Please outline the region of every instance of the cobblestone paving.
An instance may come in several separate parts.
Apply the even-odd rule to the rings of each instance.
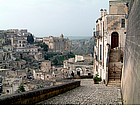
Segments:
[[[121,98],[120,89],[119,87],[106,87],[105,85],[101,84],[99,84],[95,85],[93,81],[94,80],[85,79],[87,80],[81,80],[81,87],[79,87],[73,90],[69,91],[65,93],[52,98],[47,100],[40,103],[38,104],[49,105],[119,105],[121,104],[120,99]]]

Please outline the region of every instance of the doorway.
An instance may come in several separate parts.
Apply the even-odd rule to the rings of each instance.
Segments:
[[[111,49],[113,49],[117,47],[119,47],[119,34],[117,32],[113,32],[111,36]]]

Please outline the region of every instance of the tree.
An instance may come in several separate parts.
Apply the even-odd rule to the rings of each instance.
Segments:
[[[36,46],[38,46],[42,48],[44,52],[48,52],[49,46],[43,42],[36,42]]]
[[[48,52],[48,48],[49,48],[47,44],[43,43],[39,45],[41,46],[39,47],[43,48],[44,53],[45,52]]]
[[[25,92],[26,91],[24,86],[25,85],[21,84],[18,89],[19,92]]]
[[[68,54],[67,52],[68,60],[70,58],[74,58],[75,57],[74,53],[70,52]]]
[[[55,65],[59,65],[59,61],[58,58],[55,57],[52,61],[53,64]]]
[[[29,34],[27,37],[27,41],[29,44],[33,44],[34,42],[34,38],[32,34]]]

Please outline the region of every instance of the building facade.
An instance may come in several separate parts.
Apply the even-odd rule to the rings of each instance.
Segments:
[[[93,75],[93,71],[92,56],[84,56],[76,55],[75,58],[72,58],[68,60],[65,60],[63,63],[63,68],[65,69],[66,73],[67,76],[70,77],[71,77],[73,72],[74,76],[91,76]]]
[[[49,46],[49,51],[56,52],[61,52],[70,51],[71,49],[71,41],[69,39],[65,38],[64,38],[63,34],[59,37],[55,37],[51,36],[43,38],[43,42]]]
[[[1,30],[0,33],[0,45],[4,46],[5,45],[10,45],[14,47],[26,47],[28,43],[27,40],[27,36],[30,34],[27,29],[21,29],[23,30],[15,29],[10,29],[8,30]]]
[[[94,36],[96,40],[96,44],[94,48],[94,74],[100,74],[98,75],[102,77],[103,82],[107,84],[109,80],[109,77],[115,80],[117,77],[117,79],[121,77],[121,73],[123,54],[125,45],[126,33],[127,23],[128,11],[128,7],[127,3],[121,2],[123,1],[111,0],[113,1],[109,1],[109,12],[108,14],[106,8],[105,10],[101,9],[101,14],[100,18],[97,19],[96,24],[96,31],[94,32]]]

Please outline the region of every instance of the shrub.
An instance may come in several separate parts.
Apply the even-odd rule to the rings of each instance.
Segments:
[[[102,81],[102,78],[98,76],[100,75],[97,74],[96,75],[93,79],[95,84],[97,84]]]

